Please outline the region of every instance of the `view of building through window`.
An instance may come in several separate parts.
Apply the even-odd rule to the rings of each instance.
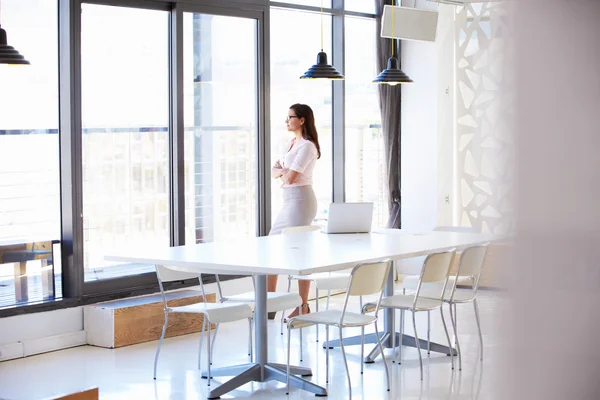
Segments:
[[[346,202],[374,202],[373,227],[385,227],[388,219],[387,192],[387,182],[385,172],[385,153],[381,127],[381,116],[379,108],[378,87],[372,81],[377,76],[376,49],[375,44],[376,32],[376,20],[346,16],[345,67],[346,71],[345,90],[345,180]],[[360,51],[351,51],[351,49],[360,49]]]
[[[169,246],[169,130],[169,97],[168,12],[162,11],[82,4],[82,108],[84,267],[86,280],[103,279],[148,271],[148,267],[126,265],[117,267],[104,260],[104,255],[120,247],[130,246]]]
[[[167,246],[170,240],[169,223],[169,12],[163,11],[89,4],[82,4],[81,28],[83,220],[85,281],[99,280],[153,271],[152,266],[116,264],[103,259],[106,253],[128,246],[144,245]],[[253,19],[184,13],[184,105],[185,241],[189,243],[257,236],[258,172],[258,22]],[[21,238],[60,239],[60,212],[58,106],[58,37],[57,4],[42,0],[2,1],[3,25],[9,35],[9,41],[33,64],[26,67],[0,66],[0,206],[0,241]],[[323,47],[331,62],[332,22],[331,15],[277,8],[270,9],[270,101],[271,107],[270,142],[270,163],[280,158],[293,135],[286,130],[285,120],[290,104],[306,103],[314,110],[322,154],[315,171],[314,186],[318,201],[317,220],[327,219],[327,208],[332,200],[332,83],[328,81],[305,81],[298,78],[314,63],[321,48],[321,26],[323,22]],[[376,86],[371,83],[375,72],[374,19],[346,17],[346,47],[362,48],[361,52],[346,52],[345,90],[346,201],[375,201],[374,225],[383,226],[387,218],[383,174],[383,153]],[[272,180],[272,217],[281,207],[280,183]],[[0,280],[14,277],[10,265],[0,267]],[[30,35],[32,25],[49,34]],[[322,2],[313,0],[296,4],[318,5]],[[55,257],[56,272],[60,272],[59,257]],[[38,10],[33,16],[27,10]]]
[[[258,139],[257,21],[252,19],[185,13],[184,20],[185,172],[186,212],[186,243],[207,242],[257,235],[257,195]]]
[[[41,241],[60,239],[60,199],[58,109],[58,39],[57,2],[42,0],[3,0],[1,6],[2,28],[6,30],[9,44],[14,46],[32,65],[15,66],[0,64],[0,307],[20,302],[42,300],[41,279],[42,263],[39,257],[35,260],[25,251],[33,246],[38,249]],[[60,273],[60,253],[54,253],[54,273]],[[55,297],[62,297],[60,279],[56,279]],[[15,290],[16,279],[22,279],[20,290]],[[23,265],[8,263],[17,259],[23,260]],[[13,257],[8,257],[8,252],[13,252]]]
[[[332,195],[332,82],[325,80],[300,80],[299,77],[316,62],[317,53],[321,50],[321,18],[319,14],[278,9],[272,9],[270,14],[271,48],[271,164],[282,157],[294,134],[287,131],[285,122],[290,105],[297,103],[308,104],[313,109],[321,150],[321,157],[317,162],[313,175],[313,185],[318,203],[317,219],[325,219]],[[276,218],[281,206],[281,180],[272,180],[272,219]],[[331,63],[331,16],[323,16],[324,49]]]

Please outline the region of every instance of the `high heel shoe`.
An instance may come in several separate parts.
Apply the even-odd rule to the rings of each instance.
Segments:
[[[301,305],[302,309],[302,315],[305,315],[310,313],[311,311],[308,303],[304,303]],[[298,309],[297,307],[288,317],[284,319],[284,323],[287,323],[287,320],[294,317],[298,316],[300,314],[296,314],[294,315]]]

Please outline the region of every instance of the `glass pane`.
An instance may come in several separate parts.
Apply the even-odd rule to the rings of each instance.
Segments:
[[[331,0],[277,0],[278,2],[283,3],[287,3],[299,5],[313,6],[318,7],[331,8]],[[368,1],[370,0],[366,0],[364,1]]]
[[[60,255],[54,253],[56,279],[52,280],[51,269],[47,270],[39,258],[51,251],[52,245],[42,247],[41,241],[60,239],[60,205],[58,107],[58,59],[57,2],[44,0],[4,0],[0,6],[2,28],[6,30],[8,43],[29,61],[31,65],[12,65],[0,64],[0,307],[41,300],[45,297],[46,283],[57,282],[55,297],[62,297],[60,287]],[[22,261],[23,265],[7,264],[16,260]]]
[[[374,14],[376,13],[375,4],[376,0],[345,0],[344,6],[346,10],[351,11],[370,13]]]
[[[153,266],[117,265],[102,259],[112,249],[126,245],[169,246],[168,146],[169,96],[168,43],[168,12],[82,4],[82,107],[84,262],[86,281],[102,279],[153,271]]]
[[[313,175],[313,186],[318,202],[317,220],[325,218],[332,195],[332,82],[324,80],[300,80],[299,77],[311,66],[316,63],[317,54],[320,50],[321,26],[320,14],[272,9],[271,16],[271,164],[281,158],[294,134],[287,131],[285,119],[292,104],[301,103],[309,105],[314,112],[321,150],[321,157],[317,162]],[[272,216],[273,222],[281,206],[281,181],[272,180]],[[326,15],[323,19],[324,49],[331,63],[331,17]]]
[[[388,219],[387,192],[387,184],[385,172],[385,151],[381,128],[381,115],[379,107],[378,88],[372,81],[378,74],[376,62],[376,20],[346,17],[346,58],[345,105],[346,109],[345,132],[345,185],[347,202],[361,202],[366,201],[374,203],[373,227],[385,227]],[[349,49],[360,49],[359,53]]]
[[[186,227],[186,243],[205,242],[235,238],[257,236],[257,145],[258,141],[257,124],[257,21],[252,19],[185,13],[184,18],[185,159]]]

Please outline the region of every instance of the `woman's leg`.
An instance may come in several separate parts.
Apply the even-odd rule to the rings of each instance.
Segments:
[[[302,314],[307,314],[311,312],[308,306],[308,298],[310,287],[311,281],[307,280],[299,280],[298,282],[299,294],[302,299]],[[288,319],[296,316],[300,313],[299,307],[297,307],[292,313],[288,315]]]
[[[299,282],[298,280],[299,292],[300,297],[301,296],[302,300],[302,304],[307,304],[308,302],[308,298],[310,287],[311,281],[309,280],[300,280]],[[306,313],[305,309],[304,311],[303,309],[303,313]]]
[[[278,275],[268,275],[268,288],[267,286],[268,292],[275,292],[277,287]]]

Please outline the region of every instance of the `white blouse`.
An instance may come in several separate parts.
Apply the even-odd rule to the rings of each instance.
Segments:
[[[314,143],[303,138],[293,139],[288,146],[289,151],[286,151],[281,159],[281,164],[283,167],[301,173],[293,184],[282,184],[282,188],[302,186],[313,184],[313,173],[318,155],[318,152]]]

